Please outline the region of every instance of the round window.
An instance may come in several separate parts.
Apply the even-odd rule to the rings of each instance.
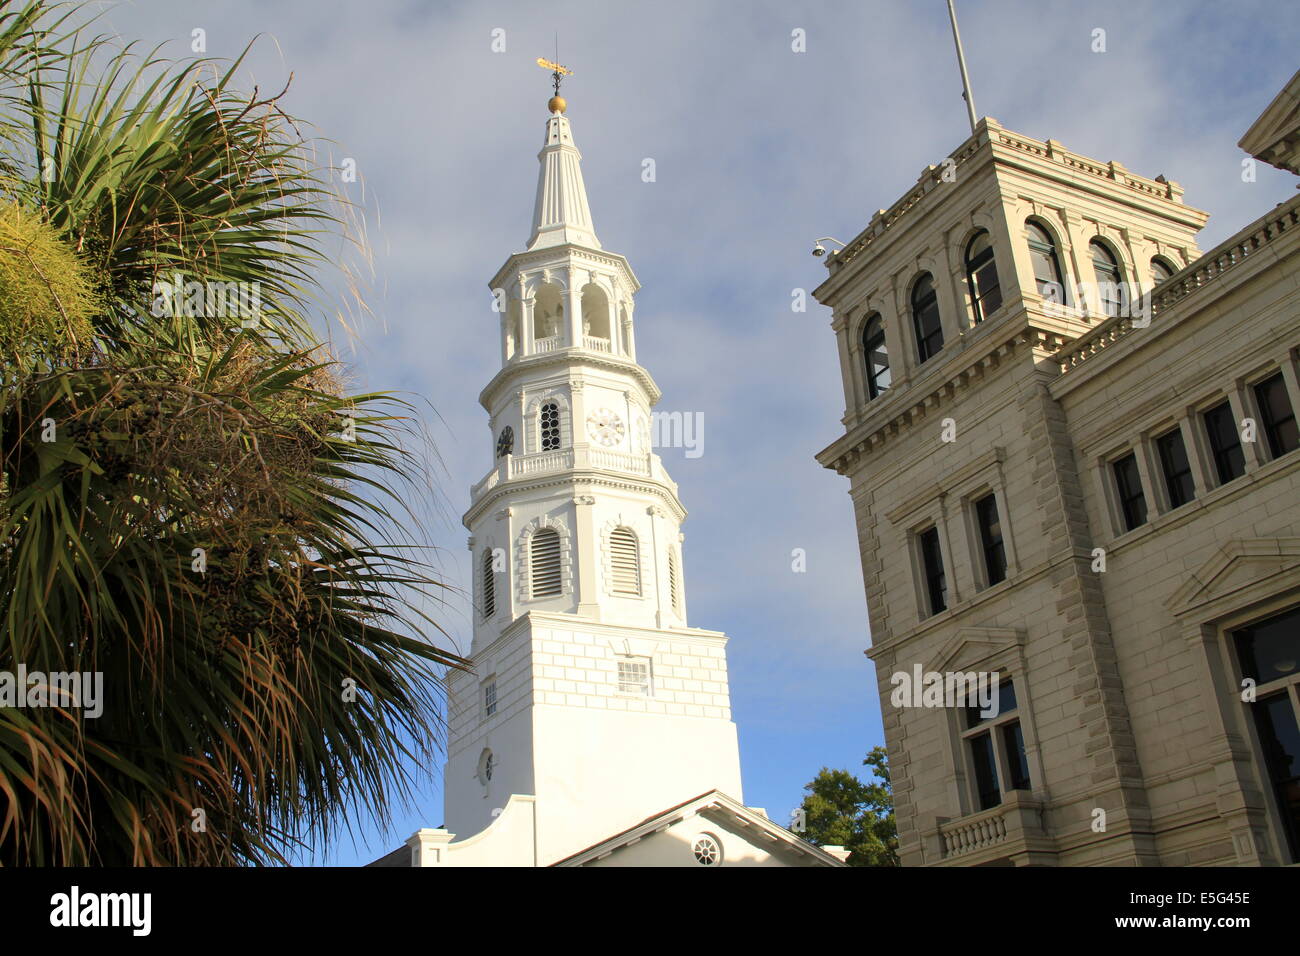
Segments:
[[[693,854],[698,864],[708,866],[715,866],[721,864],[722,854],[720,844],[711,834],[701,834],[696,840],[693,846]]]
[[[485,749],[482,753],[478,765],[477,776],[481,784],[486,787],[490,782],[497,765],[497,761],[494,754],[489,749]]]

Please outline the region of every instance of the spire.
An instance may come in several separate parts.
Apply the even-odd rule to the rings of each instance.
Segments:
[[[580,165],[581,155],[574,144],[569,122],[564,113],[567,104],[557,95],[549,102],[553,112],[547,122],[545,143],[539,155],[540,166],[531,237],[526,248],[530,251],[572,243],[601,248],[595,234]]]

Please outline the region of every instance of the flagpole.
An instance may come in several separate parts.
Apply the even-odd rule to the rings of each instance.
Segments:
[[[966,103],[971,130],[974,134],[976,126],[976,113],[968,75],[954,7],[953,0],[948,0],[948,7],[954,40],[963,86],[963,97]]]

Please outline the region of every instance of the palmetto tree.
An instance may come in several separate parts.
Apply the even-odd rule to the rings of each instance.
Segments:
[[[414,427],[411,407],[390,395],[348,395],[312,326],[320,304],[324,240],[342,235],[346,218],[310,145],[275,97],[242,94],[232,85],[236,67],[115,51],[39,2],[22,7],[0,0],[0,107],[4,112],[2,201],[15,226],[0,237],[0,671],[103,673],[103,715],[91,719],[69,699],[44,708],[0,708],[0,864],[226,864],[280,862],[293,847],[330,838],[352,806],[381,817],[410,791],[409,762],[428,761],[438,740],[439,671],[465,663],[429,638],[442,634],[426,609],[439,590],[406,505],[430,493],[421,458],[407,450]],[[214,308],[213,289],[255,290],[255,309]]]

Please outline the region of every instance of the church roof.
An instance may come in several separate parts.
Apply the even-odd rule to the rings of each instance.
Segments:
[[[746,807],[720,791],[714,789],[656,814],[625,830],[552,864],[558,867],[582,866],[595,862],[665,831],[693,816],[702,816],[744,835],[751,843],[772,854],[802,857],[802,865],[823,866],[847,866],[839,857],[802,839],[790,831],[774,823],[761,813]]]

